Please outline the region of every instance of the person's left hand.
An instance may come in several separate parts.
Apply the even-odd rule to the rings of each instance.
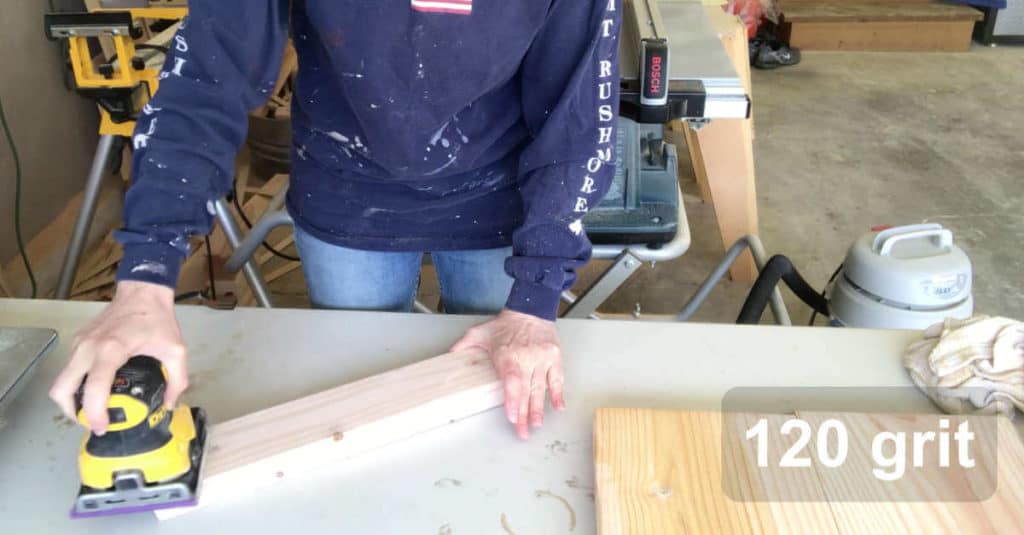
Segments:
[[[543,423],[547,390],[550,389],[552,404],[555,409],[561,411],[565,408],[563,389],[564,381],[561,350],[558,334],[553,322],[510,310],[504,310],[494,319],[469,329],[463,337],[451,347],[452,352],[476,348],[486,351],[490,356],[497,372],[504,384],[505,409],[508,420],[516,426],[517,434],[524,440],[529,438],[529,427],[540,427]]]

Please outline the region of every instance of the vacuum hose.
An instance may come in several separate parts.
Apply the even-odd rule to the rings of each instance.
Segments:
[[[828,304],[824,297],[809,285],[792,264],[788,258],[782,255],[775,255],[765,264],[746,299],[736,322],[738,324],[758,324],[762,314],[772,294],[780,279],[805,303],[822,315],[828,316]]]

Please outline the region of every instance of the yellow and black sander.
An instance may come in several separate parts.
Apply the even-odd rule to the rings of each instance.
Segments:
[[[173,411],[166,408],[163,401],[166,385],[166,372],[158,360],[148,356],[134,356],[117,371],[108,404],[109,427],[101,437],[88,431],[82,441],[79,455],[80,489],[71,513],[72,518],[79,518],[129,513],[195,505],[198,498],[198,489],[206,436],[206,419],[203,410],[179,404]],[[82,407],[83,388],[79,387],[75,398],[78,418],[82,424],[88,426]]]

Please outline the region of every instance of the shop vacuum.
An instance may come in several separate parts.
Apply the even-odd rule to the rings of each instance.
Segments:
[[[833,326],[892,329],[922,329],[948,318],[968,318],[973,314],[972,267],[967,254],[953,242],[953,232],[935,223],[893,227],[882,227],[865,234],[851,245],[844,261],[835,272],[824,291],[818,292],[807,283],[784,255],[773,256],[764,266],[744,304],[736,322],[740,324],[757,324],[773,290],[780,280],[818,314],[825,315]]]

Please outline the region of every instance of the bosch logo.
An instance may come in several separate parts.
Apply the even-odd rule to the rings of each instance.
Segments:
[[[650,90],[655,94],[660,94],[662,90],[663,71],[662,64],[662,57],[658,56],[651,57],[650,79],[649,77],[650,85]]]

